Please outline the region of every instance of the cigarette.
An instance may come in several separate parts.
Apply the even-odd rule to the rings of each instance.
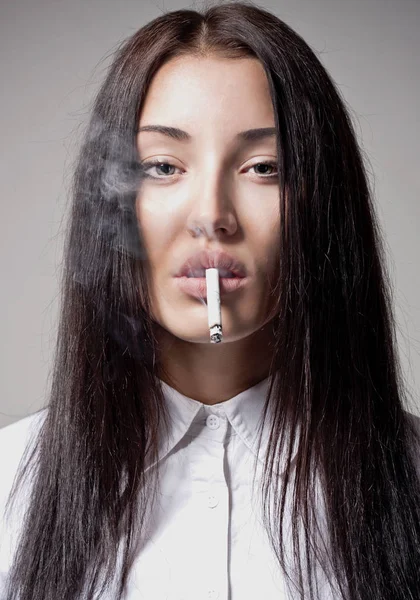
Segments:
[[[218,343],[222,341],[222,334],[221,311],[220,300],[219,277],[219,273],[217,268],[210,268],[206,270],[207,299],[208,315],[208,324],[210,332],[210,339],[212,343]]]

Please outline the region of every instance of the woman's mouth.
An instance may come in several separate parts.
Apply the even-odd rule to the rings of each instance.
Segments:
[[[185,293],[194,297],[203,299],[207,297],[207,287],[206,282],[205,271],[203,268],[203,276],[199,269],[196,277],[193,273],[187,276],[175,277],[174,280],[177,286]],[[228,270],[219,269],[219,280],[220,294],[224,295],[243,288],[248,282],[248,277],[238,277]]]
[[[204,268],[202,269],[191,269],[191,272],[185,275],[188,278],[205,278],[205,270]],[[237,277],[233,272],[227,269],[219,268],[218,267],[219,277],[222,278],[233,278]]]

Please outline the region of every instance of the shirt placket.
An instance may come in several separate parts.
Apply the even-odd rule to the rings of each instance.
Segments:
[[[229,600],[228,544],[229,526],[229,492],[225,474],[225,464],[226,442],[230,434],[230,425],[223,410],[209,406],[205,406],[204,424],[197,436],[197,460],[193,459],[191,464],[192,484],[192,491],[198,518],[201,524],[202,542],[197,550],[201,555],[202,570],[197,579],[195,600]]]

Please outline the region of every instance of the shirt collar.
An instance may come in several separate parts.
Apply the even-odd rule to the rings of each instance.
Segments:
[[[257,460],[264,464],[267,452],[269,430],[271,426],[270,413],[266,416],[259,452],[258,447],[259,436],[262,425],[263,410],[269,385],[270,378],[267,377],[255,385],[227,400],[213,405],[208,405],[184,395],[166,383],[159,379],[167,406],[169,417],[169,434],[159,440],[158,460],[147,466],[147,470],[162,460],[176,445],[182,439],[198,416],[198,414],[219,414],[219,410],[225,414],[232,427]]]

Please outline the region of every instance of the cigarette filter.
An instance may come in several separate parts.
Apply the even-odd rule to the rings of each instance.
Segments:
[[[221,314],[220,299],[219,276],[218,268],[210,268],[206,270],[207,299],[208,317],[208,322],[210,333],[210,339],[212,343],[218,343],[222,341],[222,333]]]

